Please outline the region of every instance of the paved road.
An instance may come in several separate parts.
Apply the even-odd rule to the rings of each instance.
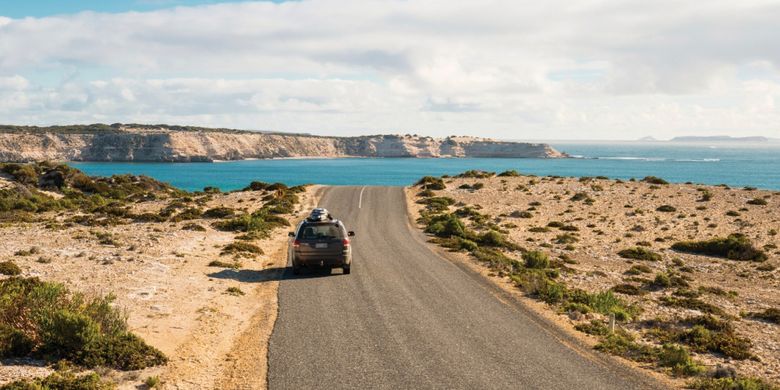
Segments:
[[[564,345],[566,337],[546,326],[520,305],[510,300],[499,300],[500,292],[476,274],[438,256],[425,244],[420,234],[409,227],[403,190],[398,187],[366,187],[362,197],[362,209],[358,207],[362,187],[332,187],[327,189],[320,203],[358,234],[353,241],[354,260],[351,275],[316,273],[294,278],[288,268],[279,290],[279,314],[269,345],[269,389],[390,389],[413,388],[466,389],[624,389],[655,388],[658,384],[583,348],[572,349]]]

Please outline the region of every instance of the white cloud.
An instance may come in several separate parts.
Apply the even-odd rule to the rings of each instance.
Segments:
[[[489,0],[484,2],[312,0],[286,3],[254,2],[178,8],[144,13],[104,14],[91,13],[15,20],[0,17],[0,113],[6,122],[43,124],[50,123],[105,121],[161,122],[348,134],[398,131],[441,135],[452,132],[515,138],[633,138],[650,133],[661,136],[718,132],[779,136],[780,65],[780,3],[765,1],[656,2],[587,0],[574,3],[558,0],[545,3]],[[52,82],[50,74],[60,74],[60,82]]]

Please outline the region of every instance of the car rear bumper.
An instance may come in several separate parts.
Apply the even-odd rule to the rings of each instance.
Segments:
[[[340,267],[351,263],[350,259],[348,255],[340,255],[338,256],[296,256],[293,260],[293,266],[300,267],[314,266],[335,267]]]

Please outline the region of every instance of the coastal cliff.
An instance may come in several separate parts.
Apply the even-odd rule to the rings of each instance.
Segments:
[[[158,162],[207,162],[225,160],[319,157],[399,157],[422,158],[457,157],[548,158],[568,157],[546,144],[510,142],[471,137],[432,138],[413,135],[384,135],[349,137],[327,137],[302,134],[292,134],[168,126],[128,125],[109,125],[37,127],[0,126],[0,161],[10,162],[49,161],[135,161]]]

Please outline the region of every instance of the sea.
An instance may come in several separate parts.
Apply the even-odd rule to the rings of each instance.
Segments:
[[[780,142],[749,144],[716,142],[708,143],[632,142],[552,142],[551,146],[570,155],[574,158],[562,159],[461,158],[418,159],[414,158],[383,158],[285,159],[251,160],[205,163],[74,162],[69,164],[91,175],[106,176],[117,174],[146,175],[188,191],[201,190],[208,185],[226,191],[244,188],[252,181],[279,182],[289,185],[308,184],[341,185],[380,185],[401,186],[410,185],[423,176],[453,175],[471,169],[499,172],[513,169],[525,174],[579,177],[588,176],[604,176],[615,179],[641,178],[647,176],[657,176],[672,182],[689,182],[713,185],[724,184],[734,187],[753,187],[780,191]]]

